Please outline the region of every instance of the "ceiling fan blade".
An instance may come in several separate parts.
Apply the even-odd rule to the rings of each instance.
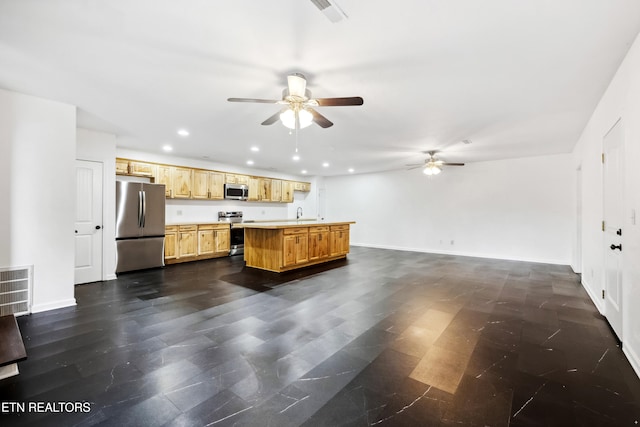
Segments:
[[[407,166],[411,166],[406,170],[411,170],[419,168],[424,167],[424,164],[418,164],[416,165],[405,165]]]
[[[281,100],[271,100],[263,99],[243,98],[228,98],[229,103],[230,102],[240,102],[261,103],[267,103],[272,104],[281,103]]]
[[[262,122],[261,125],[271,125],[277,122],[280,118],[280,114],[282,114],[286,109],[287,108],[283,109],[274,114]]]
[[[305,97],[306,85],[306,80],[305,76],[299,73],[295,73],[287,76],[289,95],[298,97],[303,98]]]
[[[309,110],[313,116],[313,121],[321,127],[323,128],[327,128],[333,126],[333,125],[334,124],[321,114],[315,110],[310,108],[308,108],[308,112]]]
[[[337,98],[316,98],[315,100],[319,106],[354,106],[363,105],[363,97],[339,97]]]
[[[463,166],[466,164],[464,163],[450,163],[444,162],[446,163],[442,163],[442,165],[447,166]]]

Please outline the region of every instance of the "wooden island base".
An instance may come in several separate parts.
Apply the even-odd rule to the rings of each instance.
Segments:
[[[282,272],[336,260],[345,258],[349,251],[349,226],[355,222],[293,222],[263,223],[245,223],[241,225],[245,229],[244,246],[244,258],[247,266],[275,272]]]

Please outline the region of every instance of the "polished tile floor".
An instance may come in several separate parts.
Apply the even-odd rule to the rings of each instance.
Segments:
[[[569,267],[354,247],[347,261],[280,275],[244,268],[241,257],[218,259],[123,275],[118,280],[75,287],[78,306],[19,318],[29,358],[20,364],[21,375],[0,381],[0,401],[4,403],[0,425],[77,426],[537,426],[634,426],[640,424],[640,383],[608,328]],[[10,409],[6,402],[52,404],[37,411]],[[86,402],[86,411],[64,409],[68,402]]]

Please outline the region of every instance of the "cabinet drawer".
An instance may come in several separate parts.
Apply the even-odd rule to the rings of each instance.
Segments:
[[[182,225],[180,226],[179,227],[179,231],[184,232],[192,231],[196,231],[198,227],[196,226],[198,225]]]
[[[231,225],[225,224],[202,224],[198,225],[198,230],[222,230],[229,229]]]
[[[309,227],[309,232],[325,232],[329,231],[329,226],[316,226],[312,227]]]
[[[342,231],[347,230],[349,229],[349,225],[347,224],[343,225],[333,225],[329,228],[331,228],[331,231]]]
[[[285,235],[296,234],[304,234],[308,233],[309,227],[296,227],[294,228],[286,228],[284,229],[284,233]]]
[[[178,226],[165,226],[165,232],[177,232],[178,230]]]

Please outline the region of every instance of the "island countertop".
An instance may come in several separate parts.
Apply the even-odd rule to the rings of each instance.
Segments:
[[[242,228],[249,229],[247,228],[264,229],[281,229],[295,227],[306,227],[325,226],[346,225],[355,224],[355,221],[337,221],[315,220],[289,220],[285,221],[277,221],[255,222],[234,223],[233,228]]]

